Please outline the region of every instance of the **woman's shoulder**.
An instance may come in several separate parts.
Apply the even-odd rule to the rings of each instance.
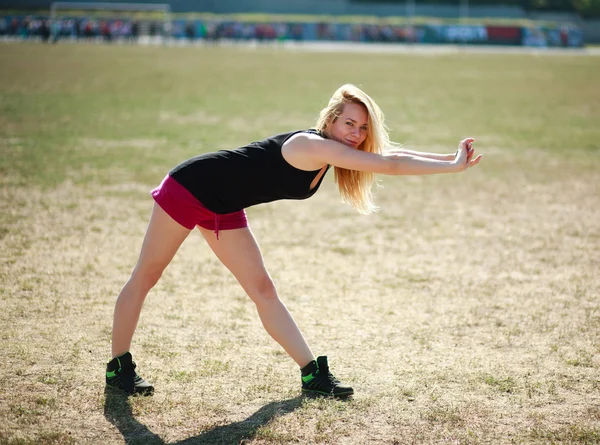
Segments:
[[[322,140],[327,138],[324,133],[318,130],[313,128],[308,129],[299,130],[289,133],[288,137],[286,138],[285,142],[290,142],[294,140],[303,140],[307,141],[312,140]]]
[[[327,137],[324,132],[321,131],[315,128],[311,128],[304,130],[304,132],[318,136],[323,139],[327,139]]]
[[[292,131],[287,133],[290,137],[298,135],[311,135],[318,136],[322,138],[326,138],[325,134],[319,130],[315,128],[307,128],[305,129],[301,129]]]
[[[273,139],[277,140],[281,147],[293,145],[302,145],[311,141],[320,140],[325,139],[321,132],[320,132],[315,129],[311,128],[309,129],[304,129],[292,131],[274,136]]]
[[[290,137],[285,140],[281,147],[281,153],[283,157],[289,164],[298,169],[308,171],[314,171],[323,167],[325,163],[316,160],[314,154],[317,150],[319,142],[325,140],[321,133],[314,129],[306,129],[298,131],[292,133]]]

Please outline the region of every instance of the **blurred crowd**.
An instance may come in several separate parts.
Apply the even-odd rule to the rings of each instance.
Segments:
[[[160,36],[189,41],[247,40],[260,41],[334,41],[406,43],[455,43],[578,47],[583,46],[583,33],[579,29],[565,26],[552,28],[507,26],[423,24],[414,26],[386,24],[318,23],[296,23],[290,22],[256,23],[233,21],[176,20],[170,21],[139,21],[131,19],[104,19],[87,17],[50,19],[46,17],[0,17],[0,35],[23,39],[40,39],[44,41],[91,39],[107,41],[135,41],[140,36]]]
[[[185,37],[191,39],[199,38],[245,40],[292,40],[296,41],[309,40],[330,40],[376,42],[405,42],[415,36],[413,28],[404,26],[351,24],[307,23],[255,23],[225,22],[210,24],[188,22],[184,24],[175,22],[172,35],[178,37]]]
[[[11,36],[26,39],[41,39],[46,42],[51,39],[56,40],[63,38],[90,38],[101,37],[108,41],[114,38],[137,38],[139,34],[139,22],[128,20],[99,20],[88,18],[66,18],[53,21],[44,17],[39,18],[28,16],[26,17],[0,17],[0,36]]]
[[[345,40],[375,42],[397,42],[410,40],[415,37],[412,28],[383,25],[347,25],[341,30],[334,24],[276,23],[214,22],[174,20],[169,24],[162,22],[139,22],[134,20],[120,19],[63,18],[53,21],[45,17],[0,17],[0,36],[12,36],[25,39],[40,38],[45,41],[50,39],[57,40],[64,38],[102,38],[108,41],[115,39],[136,39],[140,34],[140,26],[144,27],[144,34],[150,36],[167,35],[174,38],[218,40],[222,39],[267,41],[272,40]]]

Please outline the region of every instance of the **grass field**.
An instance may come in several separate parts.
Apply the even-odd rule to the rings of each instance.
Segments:
[[[600,444],[600,57],[518,55],[384,55],[289,52],[274,48],[175,48],[134,46],[6,44],[0,46],[0,359],[0,444],[292,444]],[[335,375],[356,389],[351,401],[301,398],[298,368],[263,330],[252,303],[195,232],[190,236],[146,301],[132,349],[140,373],[157,386],[154,397],[126,399],[104,390],[104,369],[110,353],[110,333],[115,299],[136,261],[152,203],[149,192],[177,162],[204,151],[235,147],[280,131],[310,127],[334,90],[347,81],[363,87],[385,110],[393,138],[409,148],[451,153],[460,139],[472,135],[485,158],[478,167],[458,175],[419,177],[381,177],[377,197],[381,212],[363,217],[340,202],[330,174],[319,193],[307,201],[274,203],[248,209],[249,220],[280,293],[316,353],[328,355]]]

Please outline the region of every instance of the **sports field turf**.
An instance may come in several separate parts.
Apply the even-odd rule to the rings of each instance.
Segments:
[[[465,54],[445,55],[292,52],[278,48],[1,44],[0,59],[0,444],[102,444],[107,443],[178,444],[421,444],[596,444],[600,439],[600,57]],[[308,201],[272,203],[247,210],[250,222],[280,294],[317,355],[327,355],[337,377],[353,386],[357,394],[349,401],[301,398],[298,367],[263,330],[253,304],[196,233],[190,236],[146,301],[132,349],[140,373],[157,386],[154,397],[126,399],[104,391],[104,365],[110,357],[110,333],[115,299],[136,261],[153,201],[148,193],[176,163],[204,151],[236,147],[278,132],[310,127],[334,90],[344,83],[356,83],[384,108],[393,139],[412,149],[451,153],[460,139],[471,136],[484,158],[477,168],[455,175],[420,177],[380,177],[376,194],[380,212],[364,217],[339,201],[331,172],[318,193]]]

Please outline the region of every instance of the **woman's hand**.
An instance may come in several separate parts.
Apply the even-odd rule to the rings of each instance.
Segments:
[[[473,159],[474,154],[474,150],[472,146],[474,139],[472,138],[468,138],[461,141],[460,143],[453,162],[457,168],[457,172],[463,171],[470,167],[477,165],[482,157],[481,154]]]

